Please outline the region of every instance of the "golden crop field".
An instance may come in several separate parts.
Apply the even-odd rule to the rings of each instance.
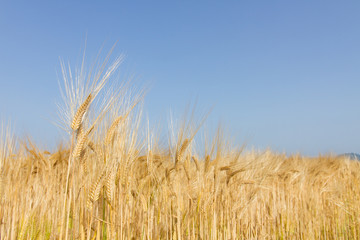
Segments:
[[[142,127],[141,105],[144,100],[144,91],[134,91],[128,82],[116,87],[108,84],[108,80],[120,64],[121,58],[110,64],[106,62],[88,72],[82,67],[76,76],[63,65],[64,85],[63,93],[64,104],[60,106],[59,125],[70,134],[67,142],[58,146],[56,151],[49,152],[36,146],[31,140],[14,138],[9,127],[3,126],[0,151],[0,239],[245,239],[360,239],[360,162],[328,155],[310,158],[299,155],[288,156],[270,151],[256,152],[231,147],[220,131],[215,137],[206,139],[206,146],[199,146],[196,137],[205,117],[198,122],[186,121],[174,128],[167,145],[160,141],[156,132]]]

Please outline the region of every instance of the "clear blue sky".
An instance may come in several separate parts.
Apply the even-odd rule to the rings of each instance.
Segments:
[[[126,76],[134,74],[139,83],[151,83],[151,88],[146,98],[145,112],[153,122],[161,118],[165,123],[171,109],[180,114],[188,103],[197,99],[200,112],[215,106],[208,120],[210,127],[221,121],[238,143],[246,142],[257,149],[269,147],[275,151],[313,155],[320,153],[360,152],[360,1],[177,1],[86,1],[0,1],[0,119],[11,119],[18,134],[28,133],[38,142],[51,145],[59,139],[59,132],[51,122],[56,116],[56,101],[59,101],[58,76],[60,72],[59,57],[70,61],[74,67],[81,62],[81,50],[86,39],[89,64],[103,44],[107,50],[118,40],[115,54],[125,53],[125,63],[120,67]]]

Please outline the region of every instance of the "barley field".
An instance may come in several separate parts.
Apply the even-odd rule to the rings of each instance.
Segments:
[[[200,146],[197,136],[206,116],[197,121],[185,120],[177,127],[173,126],[166,144],[159,140],[157,132],[143,126],[142,107],[145,91],[135,91],[129,82],[115,87],[108,82],[121,62],[121,57],[110,63],[107,58],[104,63],[88,71],[82,66],[76,75],[63,65],[63,75],[64,81],[62,91],[64,102],[59,107],[58,126],[68,133],[68,140],[51,152],[40,148],[30,139],[17,139],[12,135],[11,126],[2,125],[0,151],[0,239],[247,239],[360,239],[360,162],[328,155],[311,158],[299,154],[290,156],[273,152],[269,150],[261,152],[232,147],[220,131],[213,137],[207,137],[204,146]]]

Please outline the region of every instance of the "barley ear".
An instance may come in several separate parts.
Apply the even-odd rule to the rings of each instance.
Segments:
[[[106,146],[110,145],[112,141],[115,134],[115,131],[118,125],[122,119],[122,116],[120,116],[116,118],[111,125],[107,132],[105,139],[105,146]]]
[[[209,169],[210,163],[210,157],[208,154],[205,158],[205,161],[204,172],[207,173]]]
[[[199,162],[198,158],[196,156],[192,156],[192,160],[194,161],[197,171],[200,171]]]
[[[86,132],[82,131],[81,135],[79,136],[73,152],[73,159],[77,159],[81,157],[82,153],[83,149],[84,151],[84,146],[87,141],[88,137],[88,136],[94,128],[94,126],[93,126]]]
[[[115,169],[110,169],[110,171],[107,176],[105,185],[106,191],[106,197],[111,205],[112,201],[113,203],[113,199],[115,188],[115,183],[117,170]]]
[[[94,204],[99,198],[101,190],[103,186],[103,179],[105,171],[103,171],[103,172],[98,178],[94,184],[92,186],[89,197],[87,201],[87,208],[90,210],[92,210],[93,206],[93,202]]]
[[[75,160],[79,158],[80,157],[83,150],[84,145],[87,139],[86,133],[85,135],[84,133],[82,134],[78,137],[78,140],[73,151],[73,159]]]
[[[182,159],[184,154],[190,143],[190,140],[189,139],[185,139],[183,143],[176,153],[175,159],[175,163],[176,165],[180,162],[181,162]]]
[[[184,162],[183,165],[184,170],[187,178],[188,182],[190,181],[190,172],[188,164],[188,162]]]
[[[82,104],[77,111],[74,117],[72,122],[71,127],[73,130],[74,131],[78,130],[82,122],[83,118],[83,117],[86,112],[87,111],[92,99],[92,95],[90,94],[89,94],[85,101]]]
[[[245,170],[241,169],[238,169],[238,170],[230,172],[227,173],[227,178],[226,183],[228,184],[231,178],[237,174]]]
[[[84,173],[88,173],[88,167],[87,169],[86,159],[87,153],[85,149],[84,148],[81,152],[79,159],[80,159],[80,163],[82,167]]]
[[[88,147],[95,153],[96,153],[96,147],[94,143],[95,142],[89,141],[88,143]]]

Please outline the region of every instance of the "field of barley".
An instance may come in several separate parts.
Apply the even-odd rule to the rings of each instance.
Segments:
[[[360,239],[360,162],[328,155],[320,155],[316,158],[275,153],[270,150],[261,152],[232,147],[220,130],[214,137],[206,137],[203,145],[197,139],[206,116],[197,121],[189,117],[172,127],[166,144],[159,139],[158,133],[142,123],[142,103],[147,100],[143,91],[135,91],[128,82],[115,87],[108,82],[120,64],[121,58],[109,63],[106,58],[105,63],[89,71],[82,67],[75,75],[63,65],[63,103],[59,108],[59,125],[68,135],[68,141],[58,146],[56,150],[50,152],[37,146],[29,139],[18,139],[12,135],[11,126],[3,126],[1,134],[0,157],[0,239],[247,239]]]

